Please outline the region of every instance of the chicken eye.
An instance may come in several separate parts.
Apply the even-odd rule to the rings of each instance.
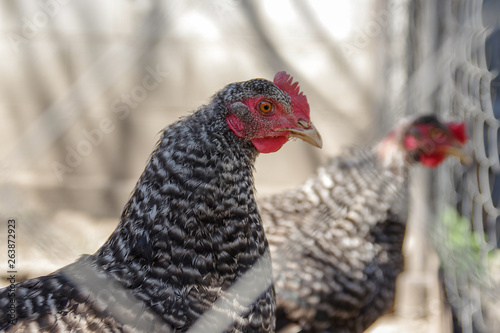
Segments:
[[[430,136],[433,141],[437,143],[441,143],[445,142],[447,137],[445,133],[442,129],[438,128],[435,128],[430,131]]]
[[[265,101],[261,101],[259,104],[259,109],[262,113],[266,114],[270,114],[272,112],[273,108],[273,106],[271,102]]]

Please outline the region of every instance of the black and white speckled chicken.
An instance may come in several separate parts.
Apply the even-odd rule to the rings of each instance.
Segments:
[[[437,166],[450,154],[460,155],[460,150],[467,139],[463,123],[442,124],[432,115],[405,120],[379,144],[372,149],[351,148],[342,155],[332,158],[313,178],[297,189],[259,200],[259,205],[272,255],[277,304],[277,332],[362,332],[380,316],[393,308],[396,275],[403,269],[402,244],[405,230],[407,201],[406,196],[408,166],[417,162],[429,167]]]
[[[146,331],[186,331],[208,310],[230,318],[222,330],[234,332],[270,332],[274,330],[275,303],[268,246],[254,196],[253,165],[259,152],[267,153],[279,150],[291,136],[321,147],[321,139],[310,121],[308,101],[290,75],[280,71],[274,78],[274,82],[258,79],[230,84],[214,95],[209,104],[166,128],[122,213],[120,224],[103,246],[93,255],[84,256],[76,262],[49,275],[22,282],[0,291],[0,330],[9,332],[42,331],[97,331],[101,332]],[[257,274],[266,284],[256,297],[249,300],[229,288],[259,261]],[[214,331],[215,320],[207,320],[206,332]],[[226,299],[231,304],[229,308],[224,303],[218,308],[219,301]]]

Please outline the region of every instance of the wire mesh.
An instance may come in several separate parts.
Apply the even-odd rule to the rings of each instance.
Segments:
[[[446,56],[441,63],[436,79],[439,83],[439,87],[435,92],[433,100],[443,118],[466,119],[471,140],[470,149],[473,159],[471,165],[465,167],[449,160],[434,176],[434,200],[438,218],[434,226],[435,244],[442,261],[442,275],[447,297],[454,311],[455,332],[496,332],[500,329],[499,302],[500,293],[498,235],[500,219],[499,199],[500,189],[500,170],[498,146],[499,114],[494,112],[492,105],[492,81],[495,75],[488,68],[487,57],[485,45],[491,32],[485,29],[482,22],[482,0],[442,1],[439,6],[440,30],[438,43]]]

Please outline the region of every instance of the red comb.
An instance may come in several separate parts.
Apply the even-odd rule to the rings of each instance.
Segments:
[[[293,82],[293,77],[284,71],[276,73],[274,80],[274,84],[289,95],[291,99],[292,111],[296,114],[301,114],[305,119],[303,120],[309,121],[309,105],[306,97],[300,90],[298,82]]]
[[[465,124],[464,122],[458,123],[451,122],[446,124],[453,135],[459,142],[463,144],[467,141],[468,137],[468,136],[465,129]]]

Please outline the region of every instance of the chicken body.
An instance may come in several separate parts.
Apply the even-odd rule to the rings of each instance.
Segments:
[[[403,270],[402,246],[407,214],[407,180],[408,166],[418,161],[432,167],[441,162],[447,154],[441,155],[446,149],[451,150],[463,143],[463,127],[458,128],[454,133],[433,117],[424,117],[409,121],[405,121],[379,145],[370,149],[356,148],[348,149],[341,155],[331,159],[304,185],[295,190],[272,196],[258,201],[271,249],[277,301],[277,332],[363,332],[380,316],[392,310],[394,300],[396,276]],[[433,152],[424,151],[430,144],[434,145]]]
[[[231,84],[215,95],[210,104],[166,128],[122,213],[119,225],[104,245],[93,255],[84,256],[77,262],[47,276],[15,284],[13,289],[0,289],[0,330],[9,332],[68,331],[130,332],[185,331],[210,308],[231,320],[221,329],[233,332],[274,332],[275,302],[268,245],[254,197],[253,165],[260,149],[276,151],[286,141],[291,133],[281,130],[278,144],[274,128],[285,127],[312,138],[318,144],[318,137],[308,118],[309,109],[296,114],[290,104],[298,85],[289,90],[290,77],[285,76],[287,84],[259,79]],[[258,261],[257,273],[265,282],[256,299],[247,300],[243,295],[227,293],[228,289]],[[232,307],[217,309],[217,299],[230,298]],[[218,323],[214,318],[205,329],[213,332]],[[296,117],[302,120],[295,130]],[[273,110],[274,118],[264,113]],[[272,109],[260,107],[264,102]]]
[[[401,190],[405,188],[406,174],[404,167],[399,166],[389,171],[379,162],[372,150],[353,149],[340,157],[331,159],[324,168],[320,169],[317,175],[296,191],[270,197],[259,203],[271,249],[278,308],[277,323],[280,329],[294,322],[304,331],[319,332],[336,328],[331,332],[361,332],[379,316],[390,308],[394,294],[395,277],[403,267],[401,249],[404,233],[404,211],[398,217],[390,212],[391,206],[395,201],[405,201]]]

